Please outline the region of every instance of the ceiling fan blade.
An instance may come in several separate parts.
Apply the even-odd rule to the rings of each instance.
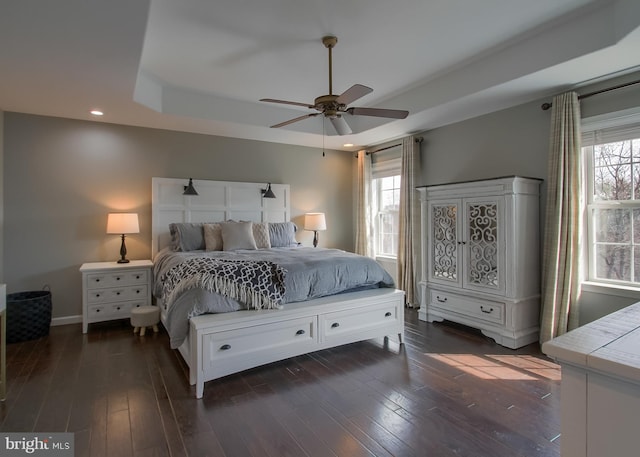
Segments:
[[[390,118],[401,119],[407,118],[409,112],[404,110],[384,109],[374,108],[370,108],[354,107],[352,108],[348,108],[346,111],[353,115],[359,115]]]
[[[373,89],[363,85],[355,84],[348,89],[344,92],[337,98],[337,102],[342,104],[347,105],[360,98],[372,92]]]
[[[307,118],[314,117],[321,114],[322,113],[312,113],[305,115],[274,125],[271,126],[271,128],[277,128],[285,126],[305,119]]]
[[[338,116],[333,118],[329,118],[338,135],[347,135],[352,133],[352,130],[346,121],[343,116]]]
[[[275,103],[291,105],[300,106],[309,108],[313,109],[315,105],[310,105],[306,103],[304,103],[288,101],[273,99],[260,99],[260,101],[265,102]]]

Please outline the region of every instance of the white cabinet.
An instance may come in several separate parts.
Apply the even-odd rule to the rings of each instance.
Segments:
[[[118,319],[129,318],[131,309],[137,307],[151,304],[151,270],[153,263],[149,260],[134,260],[127,263],[107,262],[87,263],[83,264],[80,269],[83,283],[83,333],[87,332],[89,323]]]
[[[423,236],[422,249],[423,263],[422,267],[420,319],[432,322],[446,319],[481,329],[483,333],[505,346],[515,348],[537,341],[540,298],[539,188],[541,180],[518,177],[506,177],[489,180],[419,187],[421,199]]]

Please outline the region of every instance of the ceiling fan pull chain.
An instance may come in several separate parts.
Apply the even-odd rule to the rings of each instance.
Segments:
[[[323,115],[322,120],[322,134],[323,134],[322,138],[323,140],[322,157],[325,157],[325,118]]]

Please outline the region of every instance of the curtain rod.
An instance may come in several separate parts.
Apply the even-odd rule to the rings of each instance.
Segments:
[[[578,100],[586,98],[606,92],[623,88],[640,83],[640,80],[636,80],[629,82],[625,83],[611,87],[592,92],[578,96]],[[552,107],[552,103],[543,103],[541,106],[542,110],[547,110]]]
[[[372,154],[386,150],[396,147],[400,146],[403,144],[401,143],[397,143],[399,144],[394,144],[386,147],[371,151],[367,151],[366,154]],[[420,143],[423,141],[423,137],[418,137],[414,139],[416,143]]]

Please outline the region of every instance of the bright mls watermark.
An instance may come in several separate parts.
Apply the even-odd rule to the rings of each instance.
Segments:
[[[38,457],[42,456],[57,457],[74,457],[74,437],[73,433],[0,433],[0,455],[4,457],[25,456],[31,456]]]

